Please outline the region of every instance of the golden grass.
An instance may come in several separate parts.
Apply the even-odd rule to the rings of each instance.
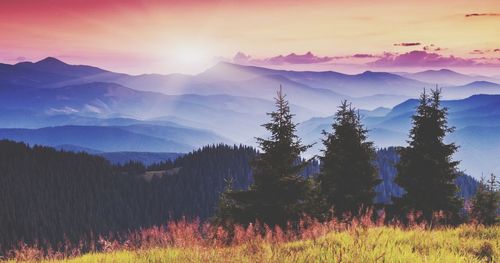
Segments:
[[[132,250],[121,250],[104,253],[93,253],[70,259],[54,260],[47,260],[42,262],[69,262],[73,263],[108,262],[255,262],[454,262],[500,262],[500,226],[486,227],[467,225],[463,225],[459,227],[430,230],[419,228],[405,229],[397,227],[385,226],[359,227],[338,231],[333,231],[323,236],[313,239],[285,242],[267,241],[263,239],[249,240],[242,244],[231,246],[209,246],[197,245],[182,247],[155,248]]]

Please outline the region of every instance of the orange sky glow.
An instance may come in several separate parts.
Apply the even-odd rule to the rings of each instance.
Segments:
[[[198,73],[220,60],[232,61],[236,53],[243,52],[241,63],[281,68],[305,70],[330,70],[353,72],[371,69],[398,71],[411,71],[431,67],[450,67],[466,72],[490,74],[500,74],[500,0],[472,1],[457,0],[429,1],[334,1],[297,1],[291,0],[274,2],[266,1],[144,1],[52,0],[44,1],[26,0],[10,1],[0,0],[0,62],[12,64],[24,60],[35,61],[51,55],[73,64],[89,64],[115,71],[134,74],[147,73]],[[303,55],[310,51],[320,59],[314,57],[274,59],[269,58],[292,53]]]

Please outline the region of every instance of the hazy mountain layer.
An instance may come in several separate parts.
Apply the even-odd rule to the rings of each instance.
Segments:
[[[32,129],[2,130],[2,137],[54,146],[61,145],[71,145],[105,151],[166,151],[185,152],[206,144],[221,142],[255,145],[255,136],[265,136],[265,132],[260,125],[268,120],[266,114],[274,109],[272,99],[277,89],[282,86],[291,105],[296,121],[303,122],[299,127],[299,132],[306,142],[318,142],[321,137],[321,130],[330,128],[331,118],[340,102],[345,99],[351,101],[364,117],[363,121],[370,130],[370,137],[378,147],[404,145],[411,122],[410,118],[417,103],[414,99],[425,87],[432,88],[437,83],[444,85],[443,94],[446,98],[457,98],[443,103],[450,111],[450,124],[457,127],[457,132],[448,139],[463,145],[456,157],[463,159],[462,167],[477,177],[482,172],[500,172],[490,157],[499,153],[490,141],[496,142],[500,125],[500,99],[496,96],[479,95],[466,98],[475,94],[500,94],[500,86],[495,78],[467,75],[443,69],[412,73],[402,73],[368,72],[352,75],[330,71],[324,72],[302,72],[270,69],[222,62],[198,75],[173,74],[169,75],[150,74],[135,76],[117,73],[86,65],[70,65],[53,58],[47,58],[36,63],[24,62],[13,65],[0,64],[0,128],[28,128]],[[317,154],[322,144],[316,144],[309,154]]]

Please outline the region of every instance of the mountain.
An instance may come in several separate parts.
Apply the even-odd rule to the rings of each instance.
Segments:
[[[272,99],[281,84],[290,101],[292,112],[296,114],[295,121],[300,122],[299,131],[305,142],[319,142],[322,129],[329,130],[332,116],[342,100],[346,99],[359,109],[370,132],[370,137],[378,147],[404,144],[411,124],[411,117],[418,101],[410,98],[418,95],[424,87],[433,87],[426,80],[476,80],[479,76],[470,76],[446,70],[420,72],[413,75],[370,71],[352,75],[329,71],[322,72],[277,70],[222,62],[197,75],[173,74],[169,75],[151,74],[135,76],[116,73],[85,65],[70,65],[54,58],[48,58],[35,63],[24,62],[13,65],[0,64],[0,128],[40,129],[44,127],[79,126],[105,127],[136,136],[140,136],[149,143],[142,146],[143,151],[164,151],[168,148],[180,153],[211,142],[242,143],[255,146],[254,136],[265,136],[265,131],[260,125],[268,120],[265,113],[275,109]],[[445,100],[442,104],[450,109],[450,124],[457,127],[457,132],[467,127],[500,127],[500,101],[496,95],[476,95],[463,99],[462,97],[478,93],[500,93],[499,84],[486,81],[476,81],[460,86],[443,87],[444,98],[458,98]],[[71,139],[55,141],[53,145],[67,144],[101,150],[88,142],[83,145],[74,135]],[[480,167],[464,163],[463,167],[477,176]],[[139,137],[136,142],[116,151],[126,151],[136,147]],[[313,156],[322,146],[318,144],[310,152]],[[497,171],[495,167],[483,166],[489,170]],[[33,138],[19,136],[30,142]],[[40,142],[49,143],[43,139],[36,137]],[[474,133],[464,133],[471,138]],[[158,145],[150,140],[160,140]],[[460,137],[458,143],[466,138]],[[75,130],[78,134],[82,127]]]
[[[182,75],[149,75],[122,77],[114,81],[130,88],[173,94],[184,94],[188,93],[208,95],[219,94],[228,94],[238,96],[249,96],[267,99],[275,95],[276,88],[282,85],[290,100],[293,100],[295,104],[325,113],[331,112],[331,101],[338,103],[344,99],[353,101],[362,108],[375,108],[381,106],[391,107],[418,93],[422,88],[430,85],[411,79],[405,78],[395,74],[380,72],[372,72],[368,71],[361,74],[350,75],[332,71],[318,72],[307,71],[303,72],[271,69],[260,67],[239,65],[226,62],[221,62],[202,73],[194,76]]]
[[[319,92],[325,96],[329,96],[330,101],[345,99],[356,101],[357,97],[367,97],[386,93],[386,97],[395,96],[392,103],[396,100],[400,103],[399,96],[412,96],[426,84],[393,74],[381,72],[372,72],[368,71],[361,74],[351,75],[331,71],[321,72],[316,72],[308,71],[302,72],[270,69],[252,66],[246,66],[222,62],[195,77],[200,81],[218,84],[210,87],[217,89],[217,87],[226,83],[230,83],[234,86],[243,87],[251,83],[253,85],[245,89],[254,89],[275,80],[284,85],[287,94],[292,94],[296,91],[290,91],[289,86],[299,89],[302,88],[316,93]],[[306,99],[297,94],[295,103],[307,107],[302,101]],[[373,108],[373,104],[364,104],[368,101],[359,100],[360,107]],[[323,105],[324,98],[316,101],[316,107],[325,107],[329,104]],[[241,90],[240,88],[232,92],[237,92]],[[268,94],[261,94],[268,97]],[[290,95],[290,100],[294,96]],[[274,83],[271,88],[275,87]]]
[[[83,65],[70,65],[52,57],[49,57],[34,63],[32,62],[21,62],[13,65],[0,63],[0,87],[33,88],[53,87],[53,85],[57,85],[74,80],[92,77],[102,80],[111,78],[115,79],[124,75],[111,72],[95,67]]]
[[[206,145],[220,143],[233,144],[234,142],[228,139],[222,137],[211,131],[207,130],[196,129],[184,127],[175,127],[158,125],[144,124],[134,124],[136,125],[122,126],[116,126],[120,129],[134,133],[152,136],[160,139],[173,141],[178,142],[182,142],[197,147],[201,147]]]
[[[495,158],[500,155],[500,146],[496,142],[500,141],[500,95],[475,95],[465,99],[457,100],[442,100],[442,105],[448,108],[449,116],[449,125],[454,126],[457,130],[446,139],[460,146],[459,150],[455,156],[458,160],[462,160],[460,168],[476,178],[480,178],[481,174],[500,173],[500,167],[496,163]],[[369,130],[368,137],[374,142],[377,147],[405,146],[411,124],[411,118],[418,104],[418,100],[410,99],[396,106],[383,116],[365,116],[362,120]],[[298,125],[298,133],[305,143],[317,143],[307,154],[311,155],[317,154],[322,147],[320,140],[322,130],[330,131],[333,117],[313,118]]]
[[[98,151],[147,151],[156,152],[161,151],[186,152],[209,144],[224,143],[232,143],[234,142],[221,136],[209,130],[192,128],[166,122],[158,122],[158,124],[137,121],[136,123],[122,126],[118,125],[82,126],[72,125],[33,129],[0,129],[0,138],[10,139],[18,141],[23,141],[32,144],[39,144],[51,146],[55,146],[62,149],[74,151],[83,151],[91,153]],[[106,138],[107,142],[101,142],[99,138]],[[145,141],[141,146],[141,140]],[[112,135],[116,132],[116,136]],[[81,147],[87,147],[87,149]]]
[[[374,108],[380,106],[392,106],[402,101],[398,96],[413,96],[416,90],[421,89],[425,84],[414,80],[405,78],[395,74],[380,72],[365,72],[361,74],[351,75],[331,71],[323,72],[302,72],[279,70],[221,62],[202,73],[194,76],[178,74],[165,75],[155,74],[147,74],[135,76],[111,72],[94,67],[81,65],[70,65],[54,58],[47,58],[38,62],[23,62],[13,65],[2,64],[0,68],[0,86],[23,85],[33,88],[55,88],[105,82],[118,84],[137,90],[158,92],[171,95],[190,94],[207,95],[224,94],[265,99],[271,98],[281,83],[291,99],[295,100],[296,104],[307,108],[313,106],[324,112],[328,110],[328,102],[382,94],[386,94],[384,105],[375,105],[368,100],[360,100],[358,104],[365,108]],[[311,100],[317,101],[316,105],[310,103]]]
[[[460,168],[477,179],[483,174],[496,173],[500,173],[500,166],[497,165],[496,156],[500,156],[500,145],[496,142],[500,141],[500,95],[475,95],[465,99],[459,100],[446,100],[442,102],[442,106],[449,108],[449,125],[454,126],[457,130],[448,136],[447,141],[456,143],[460,147],[455,157],[457,160],[461,160]],[[391,131],[391,134],[375,136],[375,143],[382,146],[395,145],[404,145],[407,138],[408,131],[411,126],[411,121],[410,117],[418,103],[416,100],[409,100],[393,108],[385,117],[377,119],[377,122],[371,124],[368,128],[373,130],[384,129]]]
[[[382,117],[388,114],[391,110],[390,108],[383,107],[379,107],[372,110],[359,110],[359,114],[363,117]]]
[[[491,126],[500,125],[500,112],[500,95],[475,95],[464,99],[456,100],[446,100],[442,101],[442,105],[448,108],[450,124],[459,128],[476,125],[483,126]],[[408,100],[396,106],[383,118],[378,120],[378,126],[404,131],[408,129],[410,122],[409,116],[411,116],[418,105],[418,100],[412,99],[413,100]]]
[[[314,72],[316,71],[293,71],[269,69],[255,66],[246,66],[224,62],[221,62],[212,68],[201,74],[199,76],[206,79],[216,80],[224,78],[229,75],[226,80],[237,81],[247,81],[258,77],[267,76],[281,76],[291,81],[305,85],[312,88],[331,90],[340,94],[356,97],[380,94],[390,94],[407,95],[412,88],[421,88],[424,83],[410,79],[405,78],[395,74],[380,72],[365,71],[364,73],[351,75],[332,71]],[[230,72],[229,74],[224,72]]]
[[[100,82],[46,89],[6,90],[0,93],[0,104],[5,110],[0,115],[0,127],[40,127],[54,125],[78,124],[95,121],[97,119],[108,119],[133,121],[131,119],[154,120],[160,118],[173,122],[172,119],[185,119],[188,123],[196,125],[190,128],[210,129],[235,141],[243,141],[253,137],[260,128],[259,126],[266,118],[265,112],[270,112],[274,108],[273,101],[256,98],[226,95],[197,95],[193,94],[175,95],[167,95],[159,93],[134,90],[115,83]],[[292,103],[291,108],[297,115],[297,119],[303,120],[319,114],[318,113]],[[14,112],[18,117],[13,117]]]
[[[74,109],[67,108],[58,110],[50,110],[47,112],[41,112],[34,109],[10,109],[0,108],[0,128],[38,128],[56,126],[72,125],[85,126],[123,126],[137,124],[147,124],[160,125],[174,127],[186,127],[175,122],[166,120],[141,120],[125,117],[113,117],[111,116],[107,118],[96,116],[83,116],[78,114],[74,114]]]
[[[454,71],[447,69],[441,69],[439,70],[428,70],[420,72],[414,73],[402,73],[401,75],[405,77],[428,83],[450,86],[451,85],[458,86],[477,81],[487,81],[500,82],[500,80],[494,78],[482,76],[475,76],[458,73]]]
[[[52,127],[36,129],[0,129],[0,138],[25,142],[32,145],[34,144],[50,146],[57,146],[69,144],[75,146],[94,149],[98,151],[108,152],[125,151],[140,151],[163,152],[188,152],[195,148],[194,146],[181,143],[170,140],[166,140],[151,136],[131,132],[115,127],[93,126],[62,126],[58,127]]]
[[[456,143],[461,146],[455,156],[457,160],[461,160],[460,167],[468,174],[474,175],[474,177],[479,178],[482,176],[487,177],[490,173],[499,174],[500,172],[500,165],[498,161],[498,156],[500,156],[500,126],[483,127],[477,126],[469,126],[458,130],[450,135],[449,141],[457,142]]]
[[[138,151],[161,152],[187,152],[209,144],[222,143],[232,143],[232,141],[222,137],[208,130],[204,130],[185,127],[147,124],[142,123],[124,126],[62,126],[34,129],[0,129],[0,138],[22,141],[32,144],[38,144],[51,146],[55,146],[62,149],[74,151],[83,151],[91,153],[98,151],[104,152],[119,151]]]
[[[35,70],[41,72],[46,72],[68,77],[69,78],[78,78],[101,74],[108,73],[109,72],[96,67],[81,65],[70,65],[59,60],[53,57],[48,57],[44,59],[34,63],[30,62],[21,62],[14,65],[14,67],[25,69]]]
[[[495,83],[487,81],[475,81],[462,86],[444,87],[443,90],[444,92],[450,94],[446,97],[461,98],[471,96],[477,94],[500,94],[500,84]]]

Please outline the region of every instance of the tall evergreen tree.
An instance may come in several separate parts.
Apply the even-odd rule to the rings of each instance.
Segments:
[[[230,213],[236,222],[246,224],[257,220],[261,222],[272,226],[277,225],[284,226],[290,221],[297,221],[304,211],[308,185],[300,173],[309,162],[300,160],[300,155],[310,146],[302,144],[296,133],[296,124],[292,121],[293,115],[290,111],[289,105],[280,87],[275,99],[276,111],[268,113],[272,121],[262,125],[271,133],[269,139],[256,138],[263,152],[255,158],[252,164],[254,181],[247,191],[232,191],[225,194],[233,200],[233,206]]]
[[[421,211],[425,220],[431,220],[434,212],[443,211],[450,217],[456,219],[462,202],[457,196],[457,187],[454,182],[459,174],[457,169],[458,161],[453,161],[452,156],[458,148],[454,143],[445,144],[444,139],[447,134],[453,132],[454,128],[447,126],[447,108],[440,106],[441,90],[435,89],[429,95],[424,91],[420,98],[420,103],[413,117],[413,126],[410,132],[409,146],[401,150],[401,157],[397,169],[396,183],[405,189],[406,193],[402,197],[395,200],[395,206],[404,214],[413,211]]]
[[[323,134],[327,137],[323,141],[325,148],[323,151],[321,171],[318,177],[320,185],[320,191],[328,208],[333,208],[336,216],[341,216],[347,212],[356,215],[362,206],[368,207],[372,205],[376,194],[374,189],[376,185],[380,183],[373,163],[375,156],[375,151],[373,147],[373,143],[367,141],[367,131],[361,123],[359,113],[344,100],[336,114],[331,133],[323,131]]]
[[[490,178],[486,183],[483,177],[480,183],[476,195],[472,199],[472,212],[471,210],[472,217],[480,223],[486,225],[490,225],[495,224],[497,216],[498,209],[500,208],[500,191],[497,186],[498,184],[495,175],[491,174]]]

